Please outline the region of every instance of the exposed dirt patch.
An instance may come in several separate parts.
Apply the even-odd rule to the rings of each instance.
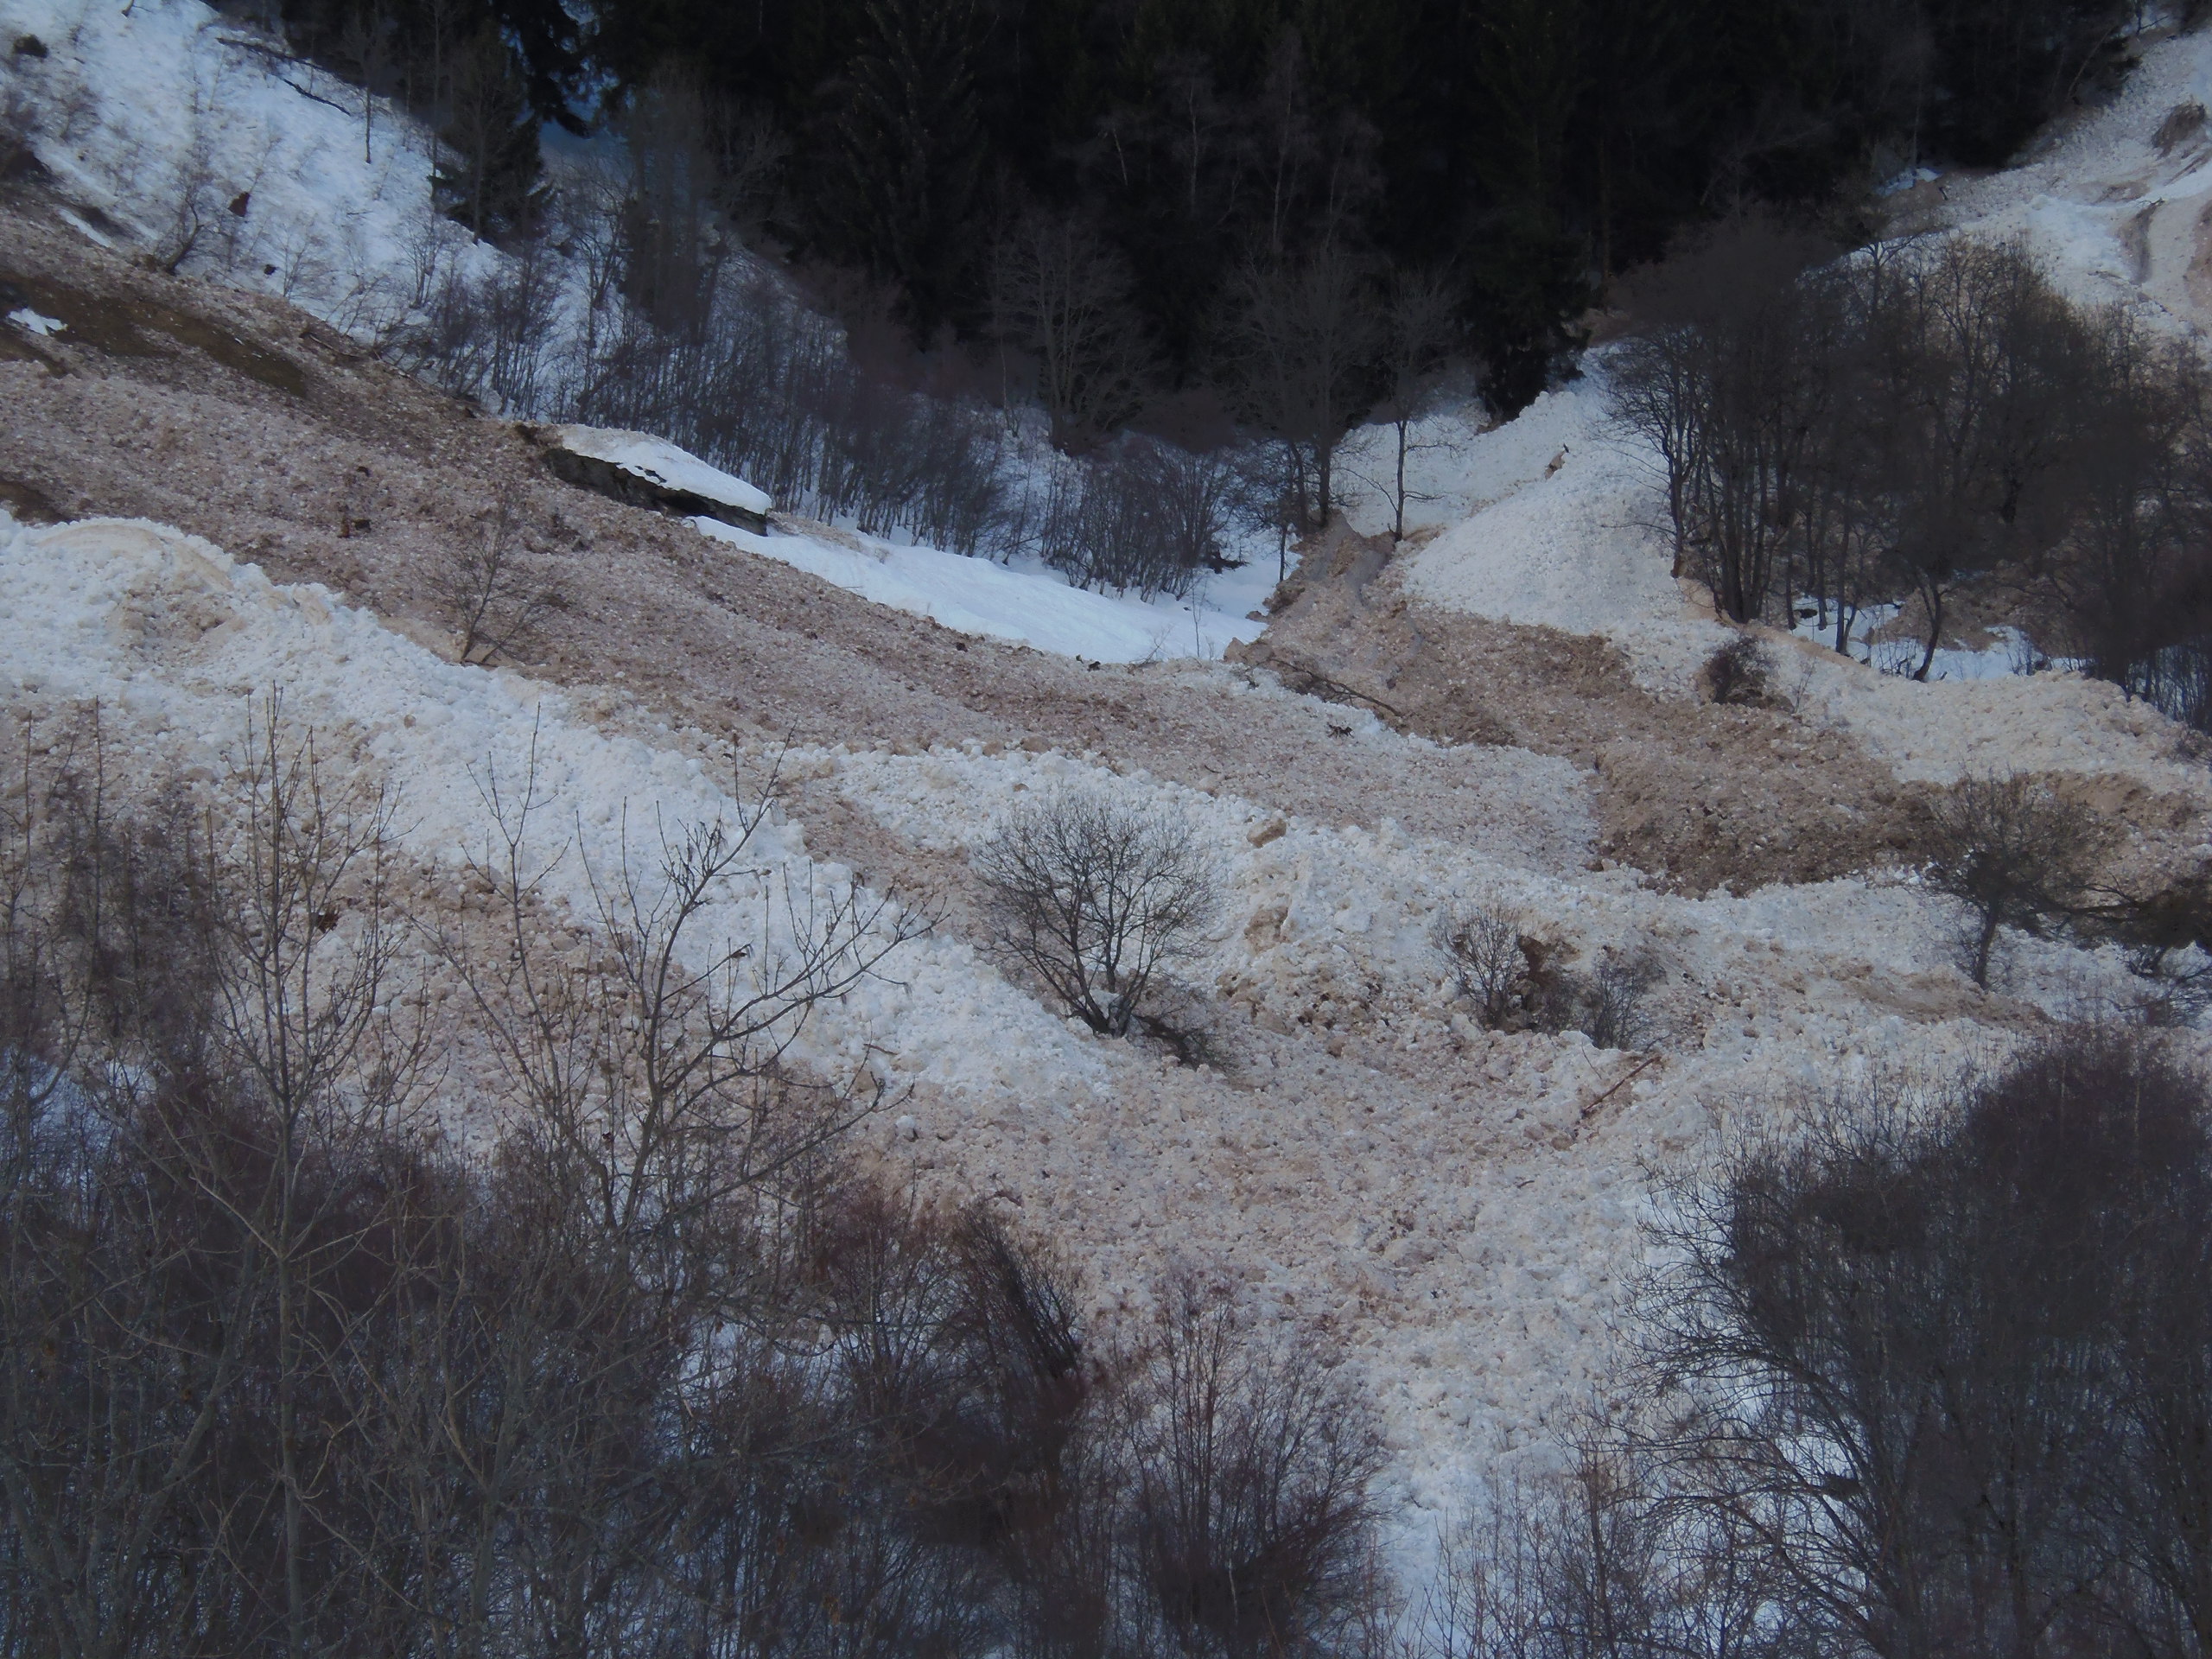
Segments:
[[[59,523],[62,516],[51,497],[37,486],[24,480],[0,476],[0,503],[19,521],[35,524]]]
[[[1410,834],[1491,847],[1508,856],[1579,863],[1592,838],[1585,790],[1558,764],[1498,750],[1419,748],[1336,733],[1341,718],[1324,706],[1253,688],[1249,675],[1214,664],[1101,667],[950,632],[926,620],[878,607],[788,567],[716,543],[658,512],[584,493],[550,478],[524,435],[353,349],[280,302],[137,270],[29,212],[0,210],[0,265],[51,293],[135,293],[144,285],[273,358],[304,341],[317,360],[297,397],[240,380],[195,352],[118,353],[72,346],[76,372],[58,378],[28,363],[0,363],[0,474],[33,481],[65,516],[142,516],[200,535],[282,581],[321,581],[360,601],[418,639],[442,639],[450,629],[427,579],[505,495],[539,576],[563,595],[512,659],[528,671],[562,682],[616,685],[671,722],[750,742],[785,735],[823,745],[1039,744],[1332,823],[1375,827],[1393,817]]]
[[[1452,744],[1514,744],[1592,768],[1598,779],[1599,855],[1632,865],[1688,892],[1824,880],[1891,863],[1915,846],[1924,816],[1923,787],[1904,785],[1846,734],[1810,728],[1789,711],[1663,699],[1636,684],[1618,649],[1599,639],[1453,613],[1406,600],[1391,579],[1388,538],[1338,535],[1319,550],[1319,571],[1285,604],[1267,636],[1231,653],[1314,694],[1369,708],[1397,728]]]
[[[110,273],[112,281],[98,288],[75,286],[46,275],[0,270],[0,296],[10,307],[26,305],[67,325],[61,340],[116,358],[162,355],[166,349],[152,335],[197,352],[246,378],[296,397],[308,391],[308,373],[289,357],[198,308],[178,304],[143,290],[155,279],[124,270]]]

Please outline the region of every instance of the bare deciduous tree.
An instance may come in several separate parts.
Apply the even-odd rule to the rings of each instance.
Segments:
[[[1227,334],[1237,396],[1247,416],[1281,447],[1296,484],[1301,515],[1309,526],[1325,525],[1334,505],[1334,452],[1363,403],[1377,343],[1370,272],[1354,251],[1331,238],[1302,261],[1248,264],[1232,283],[1232,315]]]
[[[1466,905],[1456,905],[1438,915],[1432,930],[1432,941],[1446,957],[1457,992],[1477,1004],[1483,1023],[1492,1029],[1502,1028],[1514,1007],[1517,986],[1527,974],[1528,964],[1522,948],[1522,918],[1517,912],[1496,897],[1485,896]]]
[[[1999,928],[2010,926],[2033,934],[2078,901],[2088,887],[2101,841],[2095,823],[2082,809],[2060,798],[2043,779],[2016,775],[1967,778],[1933,805],[1928,877],[1933,886],[1964,903],[1971,915],[1962,963],[1977,985],[1986,987]]]
[[[1272,1349],[1240,1332],[1220,1291],[1186,1270],[1161,1286],[1159,1330],[1143,1357],[1133,1405],[1131,1491],[1135,1541],[1165,1635],[1185,1653],[1245,1659],[1288,1653],[1356,1652],[1376,1592],[1371,1487],[1384,1462],[1379,1436],[1346,1385],[1295,1348]]]
[[[1052,442],[1065,451],[1084,448],[1135,412],[1143,394],[1151,361],[1150,347],[1129,300],[1132,283],[1122,258],[1083,219],[1039,209],[1023,217],[994,252],[991,300],[997,330],[1003,340],[1036,359],[1038,389],[1051,423]]]
[[[1033,973],[1093,1031],[1120,1036],[1138,1020],[1163,968],[1194,954],[1219,912],[1219,874],[1187,823],[1166,808],[1131,806],[1095,788],[1071,788],[1039,804],[1019,806],[977,852],[976,867],[992,891],[995,943],[1001,952]]]

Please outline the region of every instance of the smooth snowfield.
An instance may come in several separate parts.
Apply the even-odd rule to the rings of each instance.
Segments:
[[[765,536],[702,517],[691,521],[702,533],[720,542],[791,565],[874,602],[930,618],[947,628],[1096,661],[1132,664],[1179,657],[1217,658],[1229,642],[1258,637],[1264,623],[1214,607],[1204,588],[1188,602],[1099,594],[1072,587],[1055,573],[1039,568],[1017,569],[919,545],[899,546],[844,531],[845,543],[780,531]],[[1224,583],[1231,592],[1253,586],[1249,581]]]

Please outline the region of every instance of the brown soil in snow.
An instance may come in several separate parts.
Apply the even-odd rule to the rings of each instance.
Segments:
[[[1810,728],[1785,709],[1734,707],[1660,697],[1636,685],[1618,650],[1602,639],[1454,613],[1406,600],[1391,580],[1389,538],[1340,534],[1322,550],[1315,577],[1296,586],[1266,636],[1232,654],[1278,672],[1287,683],[1367,705],[1398,728],[1450,742],[1510,743],[1567,758],[1595,772],[1602,855],[1655,874],[1688,892],[1823,880],[1892,862],[1913,848],[1924,812],[1923,789],[1902,785],[1847,734]]]
[[[802,743],[905,747],[974,741],[1066,749],[1205,789],[1233,791],[1289,813],[1372,827],[1392,817],[1414,836],[1517,843],[1548,859],[1572,860],[1587,842],[1587,814],[1571,790],[1527,791],[1521,762],[1485,747],[1411,751],[1334,736],[1330,711],[1303,700],[1250,695],[1248,677],[1218,665],[1099,666],[953,633],[928,620],[874,606],[789,568],[712,543],[681,522],[594,495],[551,478],[522,434],[379,363],[280,302],[134,269],[21,204],[0,213],[0,277],[94,326],[41,344],[66,373],[32,359],[0,360],[0,480],[63,517],[142,516],[200,535],[281,580],[323,582],[425,640],[451,646],[451,617],[431,596],[434,578],[464,538],[481,537],[503,491],[524,537],[530,575],[557,597],[507,659],[550,680],[617,686],[670,721],[748,741],[786,735]],[[257,354],[251,375],[200,348],[206,339],[232,340]],[[122,350],[115,318],[198,318],[204,327],[136,328]],[[297,372],[296,390],[267,364],[278,358]]]

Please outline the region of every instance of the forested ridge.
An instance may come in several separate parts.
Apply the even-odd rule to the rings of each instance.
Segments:
[[[869,296],[924,346],[951,337],[1039,348],[1009,268],[1043,229],[1080,251],[1088,304],[1122,321],[1122,390],[1081,416],[1109,429],[1154,396],[1233,378],[1240,274],[1289,269],[1346,250],[1372,292],[1390,267],[1439,275],[1498,406],[1524,404],[1578,335],[1579,321],[1615,273],[1657,254],[1681,228],[1754,204],[1848,219],[1871,182],[1919,160],[1993,165],[2012,154],[2039,123],[2119,70],[2126,0],[603,0],[580,20],[552,0],[286,0],[283,22],[305,50],[433,115],[459,160],[445,183],[457,215],[483,234],[525,232],[538,162],[523,130],[545,119],[580,130],[635,122],[657,96],[682,99],[684,162],[740,232]]]

